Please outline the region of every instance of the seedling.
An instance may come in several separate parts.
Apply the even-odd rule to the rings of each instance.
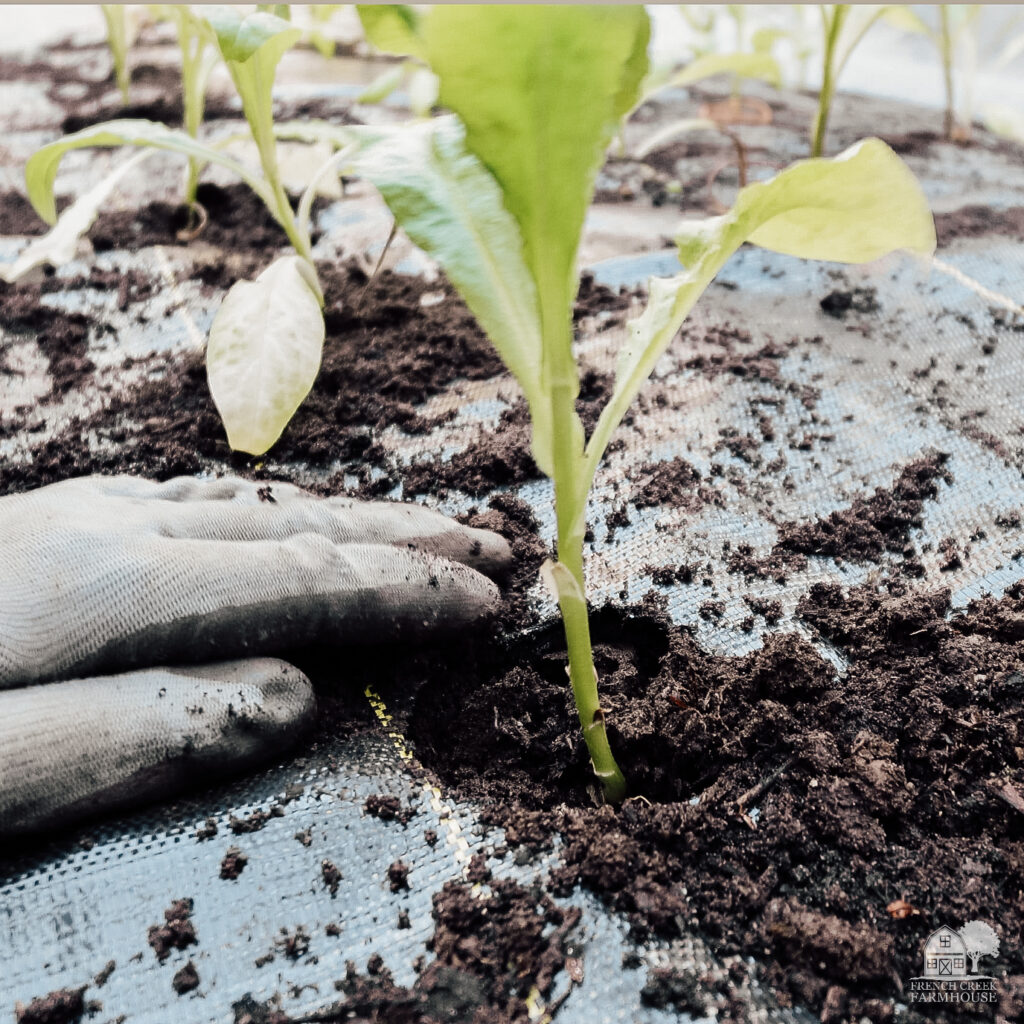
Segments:
[[[160,5],[154,8],[154,14],[157,18],[169,20],[174,24],[182,60],[183,123],[185,131],[196,140],[203,120],[209,75],[220,57],[215,36],[208,22],[194,12],[189,5]],[[184,202],[193,209],[197,206],[196,197],[199,176],[203,165],[197,158],[190,158],[184,194]]]
[[[183,16],[184,31],[197,45],[204,32],[210,32],[234,82],[259,157],[262,176],[220,149],[165,125],[144,120],[121,120],[95,125],[42,148],[26,164],[26,181],[30,202],[47,222],[58,226],[6,272],[5,277],[65,256],[79,234],[87,229],[111,186],[109,179],[84,196],[57,221],[53,185],[62,155],[75,148],[132,146],[171,151],[187,156],[198,167],[210,162],[230,169],[257,194],[286,234],[297,255],[281,257],[253,282],[240,282],[232,288],[213,321],[207,352],[207,365],[211,390],[233,448],[261,455],[273,444],[311,387],[317,373],[325,331],[322,313],[322,294],[312,260],[310,229],[312,203],[319,172],[295,212],[284,189],[277,155],[277,133],[302,135],[304,129],[274,127],[271,93],[277,66],[284,53],[298,41],[302,32],[274,14],[259,12],[245,16],[228,7],[205,10],[207,29],[201,29]],[[195,95],[205,62],[201,48],[192,51],[196,61]]]
[[[115,72],[115,79],[124,104],[128,104],[130,85],[130,70],[128,64],[128,52],[135,35],[136,22],[127,6],[118,4],[100,4],[106,26],[108,46],[110,50]]]
[[[870,28],[888,9],[883,6],[861,6],[846,4],[819,5],[822,25],[823,56],[822,77],[818,105],[812,128],[811,156],[816,157],[822,156],[830,111],[837,82],[853,51]]]
[[[356,9],[366,38],[379,52],[404,56],[406,60],[385,70],[359,94],[357,101],[364,104],[380,103],[404,84],[409,98],[410,109],[418,116],[428,117],[437,99],[437,80],[425,63],[425,54],[419,33],[424,16],[412,6],[382,4],[378,5],[357,5]]]
[[[439,261],[524,391],[531,415],[533,457],[554,483],[558,557],[544,571],[557,596],[567,639],[570,678],[586,745],[607,800],[619,801],[626,783],[610,749],[591,648],[583,559],[587,499],[600,461],[622,418],[697,300],[727,259],[746,241],[790,255],[844,262],[870,262],[900,247],[930,253],[936,241],[927,203],[911,173],[893,152],[878,140],[865,140],[833,160],[810,160],[793,166],[769,182],[744,188],[728,215],[684,224],[676,238],[684,271],[672,278],[651,280],[647,310],[629,325],[629,337],[619,355],[613,393],[588,439],[575,408],[580,378],[572,347],[572,307],[578,285],[576,258],[585,215],[608,141],[638,95],[647,64],[648,21],[642,7],[438,6],[429,15],[422,34],[428,59],[440,82],[440,101],[457,115],[393,129],[374,128],[354,166],[374,183],[410,238]]]
[[[944,135],[949,141],[964,141],[969,139],[973,116],[975,79],[978,68],[978,22],[983,9],[983,5],[934,5],[936,25],[931,24],[909,5],[899,5],[886,11],[885,20],[897,28],[923,36],[934,45],[941,61],[945,96]],[[1014,34],[1022,19],[1018,11],[999,26],[999,33],[1004,42],[1002,48],[991,64],[991,71],[1000,71],[1024,52],[1024,34]],[[958,103],[955,78],[959,70],[963,81],[962,98]],[[999,131],[999,118],[997,114],[995,130]]]

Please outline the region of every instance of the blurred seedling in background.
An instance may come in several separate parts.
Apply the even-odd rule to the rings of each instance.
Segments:
[[[381,103],[397,91],[404,89],[410,110],[418,117],[429,117],[437,99],[437,79],[426,64],[426,56],[419,35],[424,14],[411,5],[357,5],[356,9],[366,38],[380,53],[400,56],[406,58],[384,71],[357,96],[357,102],[365,104]]]
[[[821,18],[822,44],[822,76],[817,109],[811,131],[811,157],[819,157],[823,155],[828,122],[838,80],[850,57],[867,32],[889,8],[876,5],[865,5],[835,4],[831,5],[818,5]]]
[[[943,132],[948,141],[966,141],[970,138],[974,112],[975,84],[979,68],[979,51],[978,28],[984,5],[930,5],[927,18],[908,4],[886,9],[885,20],[894,27],[926,38],[933,44],[941,60],[945,101]],[[1024,52],[1024,33],[1019,32],[1022,16],[1019,12],[1010,15],[1000,29],[1000,34],[1005,41],[991,64],[991,71],[998,73]],[[997,111],[995,117],[987,113],[987,119],[995,122],[995,130],[1000,131],[1001,119]],[[957,77],[962,81],[959,101],[957,94]]]
[[[116,83],[120,91],[123,105],[129,103],[130,87],[130,69],[128,61],[129,50],[139,30],[140,22],[138,9],[121,4],[100,4],[100,8],[105,22],[108,47],[112,58]]]

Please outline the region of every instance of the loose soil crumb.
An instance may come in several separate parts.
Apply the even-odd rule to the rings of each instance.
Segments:
[[[148,941],[160,962],[167,959],[173,949],[183,949],[198,942],[196,930],[191,920],[193,901],[187,898],[174,901],[164,912],[165,924],[150,926],[148,933]]]
[[[403,807],[398,797],[388,794],[372,794],[365,800],[364,807],[366,813],[383,821],[389,821],[396,820],[405,825],[416,813],[416,809],[412,807]]]
[[[342,877],[342,873],[332,861],[325,859],[321,861],[321,872],[324,883],[332,896],[336,895]]]
[[[231,846],[224,855],[220,867],[220,878],[226,880],[233,880],[239,877],[248,862],[248,857],[236,846]]]
[[[284,809],[278,805],[274,805],[268,810],[257,809],[245,818],[229,817],[229,827],[235,835],[252,833],[262,830],[271,818],[284,816]]]
[[[84,995],[87,986],[75,989],[67,988],[54,991],[45,996],[33,999],[27,1006],[20,1003],[15,1004],[14,1015],[17,1024],[76,1024],[86,1011]]]
[[[98,988],[103,987],[109,979],[116,968],[116,961],[111,958],[95,976],[93,983]]]
[[[183,967],[176,972],[172,980],[172,987],[179,996],[183,995],[197,988],[201,982],[196,967],[190,959]]]
[[[409,888],[408,878],[410,867],[401,860],[397,860],[388,867],[387,872],[390,888],[393,893]]]
[[[911,529],[921,525],[924,502],[938,497],[938,482],[953,483],[952,475],[944,468],[949,455],[932,451],[904,467],[891,488],[879,487],[869,498],[856,498],[849,506],[813,523],[784,523],[779,528],[778,551],[843,559],[859,563],[880,561],[886,552],[911,553],[907,546]]]

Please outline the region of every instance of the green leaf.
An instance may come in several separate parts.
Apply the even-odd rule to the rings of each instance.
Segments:
[[[387,68],[365,87],[356,98],[356,102],[369,105],[380,103],[398,88],[401,83],[406,71],[405,64],[398,64]]]
[[[150,156],[152,152],[141,152],[114,168],[107,176],[81,196],[63,212],[50,232],[34,240],[21,252],[13,263],[0,266],[0,279],[12,283],[36,267],[46,264],[58,267],[73,259],[79,240],[95,220],[101,206],[106,200],[120,179]]]
[[[425,48],[421,37],[423,16],[409,5],[373,4],[374,5],[355,5],[366,39],[380,52],[411,56],[426,60]]]
[[[577,286],[575,259],[581,230],[598,168],[621,115],[635,103],[647,65],[648,18],[641,6],[438,5],[432,9],[425,28],[428,62],[440,79],[439,102],[457,113],[467,128],[467,146],[493,174],[522,233],[526,263],[537,285],[546,336],[558,326],[568,338],[569,308]]]
[[[651,153],[682,135],[693,131],[704,130],[719,130],[715,122],[707,119],[695,118],[675,120],[654,133],[643,142],[634,153],[636,159],[643,160]]]
[[[309,264],[297,256],[285,256],[275,261],[252,282],[240,281],[231,288],[213,320],[207,350],[207,370],[210,389],[233,449],[260,456],[273,445],[313,385],[319,369],[325,330],[321,307],[314,290],[315,277]]]
[[[287,21],[273,14],[261,11],[245,15],[233,8],[222,6],[213,6],[202,11],[215,34],[224,60],[237,63],[245,63],[259,52],[273,69],[283,54],[301,38],[302,32]]]
[[[549,411],[541,385],[542,361],[541,331],[536,287],[525,264],[519,227],[505,207],[498,184],[478,159],[465,148],[464,128],[452,117],[392,128],[367,128],[364,149],[353,158],[352,170],[374,183],[410,239],[439,261],[519,383],[529,403],[534,426],[535,458],[543,471],[551,473]]]
[[[860,142],[833,159],[814,159],[796,163],[768,182],[751,185],[741,191],[732,210],[724,216],[684,224],[677,238],[681,262],[689,269],[669,279],[651,279],[648,304],[641,317],[630,322],[630,337],[619,354],[615,391],[602,414],[586,451],[595,464],[630,403],[706,287],[733,253],[746,241],[779,252],[804,258],[849,263],[869,262],[901,248],[929,255],[935,248],[934,222],[925,197],[911,172],[889,147],[875,138]]]
[[[776,88],[781,87],[781,70],[777,60],[767,52],[750,53],[711,54],[700,57],[690,62],[685,68],[670,79],[668,84],[675,87],[686,86],[718,74],[729,73],[745,78],[764,80]]]
[[[114,147],[128,145],[162,149],[224,166],[236,174],[252,188],[265,202],[269,202],[265,183],[236,161],[215,148],[199,142],[187,134],[159,123],[138,119],[123,119],[97,124],[65,137],[40,149],[27,161],[25,174],[29,200],[42,218],[51,225],[56,223],[57,217],[53,188],[61,158],[70,150],[88,147]]]

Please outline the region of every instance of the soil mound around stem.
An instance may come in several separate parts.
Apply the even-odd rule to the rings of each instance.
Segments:
[[[690,928],[710,937],[717,954],[776,954],[767,979],[794,1000],[819,1010],[840,997],[854,1019],[891,1020],[894,981],[920,974],[920,936],[953,914],[957,921],[983,917],[1009,938],[1024,911],[1018,880],[1024,861],[1024,777],[1021,725],[1024,702],[1024,585],[949,617],[949,592],[911,595],[898,583],[883,591],[816,586],[799,609],[804,618],[846,651],[852,666],[842,680],[805,639],[793,634],[772,634],[761,649],[739,659],[708,655],[687,631],[650,618],[607,611],[594,617],[595,654],[612,746],[628,777],[632,798],[619,808],[586,806],[586,753],[576,731],[556,630],[535,637],[493,676],[474,658],[465,659],[465,670],[433,678],[420,690],[408,726],[418,757],[459,794],[481,802],[511,844],[543,849],[560,834],[563,865],[550,874],[555,894],[584,885],[627,916],[637,936],[672,938]],[[1006,987],[1024,970],[1020,950],[1006,950]],[[961,1011],[940,1010],[928,1020],[962,1021]],[[902,898],[912,909],[900,917],[886,908]],[[452,721],[461,723],[458,750],[450,744]]]

